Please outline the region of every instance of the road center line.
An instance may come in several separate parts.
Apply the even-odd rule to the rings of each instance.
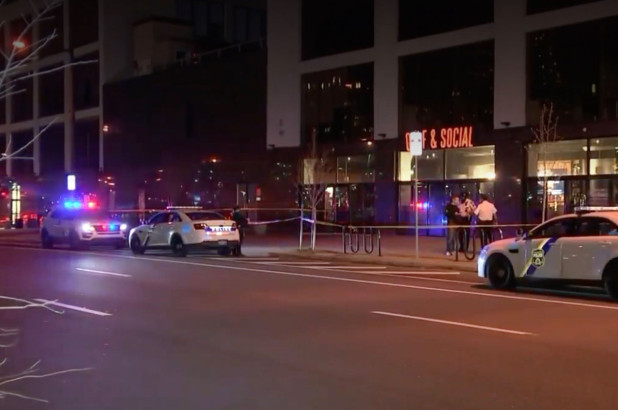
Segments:
[[[384,273],[391,274],[402,275],[400,276],[407,275],[460,275],[460,272],[443,272],[421,271],[384,271]],[[366,272],[358,272],[361,273],[373,273],[373,271],[368,271]]]
[[[112,276],[129,278],[132,276],[130,275],[124,274],[111,272],[95,270],[82,268],[75,268],[76,271],[84,272],[89,273],[99,274]]]
[[[371,313],[379,315],[395,317],[429,322],[476,329],[517,335],[536,336],[536,334],[525,332],[492,327],[476,325],[460,322],[449,321],[443,320],[424,317],[406,315],[394,313],[377,311],[372,311]]]
[[[112,314],[104,312],[94,310],[82,307],[75,306],[47,300],[43,299],[33,299],[38,302],[63,308],[100,316],[112,316]]]
[[[318,267],[306,266],[306,268],[317,269],[350,269],[354,270],[358,269],[360,270],[365,269],[378,270],[382,270],[387,268],[384,266],[360,266],[356,265],[352,266],[347,266],[341,265],[339,266],[330,266]]]
[[[259,261],[261,262],[251,262],[253,263],[261,265],[285,266],[296,266],[294,265],[302,266],[322,266],[331,265],[331,262],[320,262],[312,261],[298,262],[294,262],[290,261],[290,262],[285,261],[273,262],[265,262]]]
[[[160,258],[141,257],[113,254],[104,254],[92,252],[82,252],[81,255],[86,255],[143,261],[206,267],[252,272],[266,273],[284,276],[300,277],[356,283],[390,287],[421,290],[446,293],[485,297],[498,299],[517,300],[550,304],[611,310],[618,311],[618,306],[614,305],[605,305],[537,298],[509,295],[502,292],[487,293],[453,289],[439,288],[405,284],[376,281],[299,273],[278,271],[237,266],[209,264]],[[53,253],[66,253],[75,254],[75,252],[59,250],[50,250],[35,248],[31,248],[7,247],[16,250],[22,250],[30,252],[35,251]],[[5,246],[0,246],[0,248],[8,248]],[[453,282],[449,280],[444,281]]]

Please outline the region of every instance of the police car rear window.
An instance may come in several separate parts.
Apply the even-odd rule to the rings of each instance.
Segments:
[[[185,214],[192,220],[221,220],[225,219],[222,215],[215,212],[190,212]]]

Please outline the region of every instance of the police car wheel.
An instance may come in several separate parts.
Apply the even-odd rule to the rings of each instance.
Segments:
[[[496,289],[505,289],[514,288],[516,284],[513,272],[513,269],[509,261],[504,256],[498,255],[490,257],[487,263],[487,277],[491,286]]]
[[[605,289],[608,294],[614,301],[618,301],[618,272],[609,272],[604,275],[603,280]]]
[[[49,249],[53,248],[53,239],[46,230],[43,230],[41,234],[41,244],[44,249]]]
[[[137,255],[141,255],[145,253],[145,249],[146,248],[142,247],[140,240],[136,235],[134,236],[133,236],[130,243],[130,247],[132,252]]]
[[[171,241],[171,245],[173,253],[177,256],[186,256],[187,254],[187,249],[181,238],[178,236],[174,236]]]

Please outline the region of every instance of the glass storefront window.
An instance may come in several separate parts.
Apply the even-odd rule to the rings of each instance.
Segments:
[[[617,174],[618,143],[618,137],[612,137],[614,138],[592,139],[590,142],[590,175]]]
[[[366,155],[343,157],[337,158],[337,183],[352,183],[375,182],[375,157],[371,154]]]
[[[303,182],[305,185],[322,184],[335,183],[336,181],[335,165],[331,159],[309,158],[303,160]]]
[[[495,179],[495,155],[494,146],[482,146],[473,148],[451,149],[445,151],[446,159],[446,180],[465,179]]]
[[[533,177],[538,176],[558,177],[562,176],[585,175],[587,172],[587,140],[583,140],[562,141],[550,143],[536,144],[532,144],[528,145],[528,176]]]
[[[418,166],[419,178],[422,180],[444,180],[444,150],[433,150],[431,151],[426,151],[418,159]],[[415,172],[414,159],[409,152],[399,152],[399,166],[398,181],[413,181],[415,178]]]

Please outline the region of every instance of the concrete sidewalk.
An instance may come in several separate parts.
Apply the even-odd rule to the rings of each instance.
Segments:
[[[459,254],[459,261],[455,261],[455,256],[445,256],[445,238],[439,237],[419,237],[419,259],[415,258],[415,236],[403,235],[388,235],[382,236],[382,256],[378,256],[377,244],[374,243],[374,250],[372,254],[366,254],[361,238],[358,253],[352,254],[348,247],[347,253],[343,253],[342,239],[340,235],[318,235],[315,252],[308,249],[310,242],[308,234],[303,239],[303,249],[299,250],[299,236],[280,235],[248,236],[242,251],[249,256],[255,256],[267,254],[274,256],[291,256],[312,259],[348,262],[377,264],[426,269],[440,269],[455,270],[465,272],[476,272],[476,261],[467,261],[463,255]]]

